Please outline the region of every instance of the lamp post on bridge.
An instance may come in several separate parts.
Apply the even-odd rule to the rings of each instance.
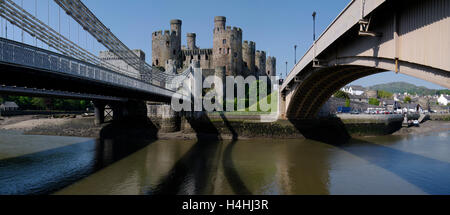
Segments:
[[[285,79],[287,78],[287,68],[288,62],[287,61],[285,62],[286,66]]]
[[[312,15],[313,19],[313,41],[315,42],[316,39],[314,38],[316,37],[315,34],[315,22],[316,12],[314,11]]]
[[[297,45],[294,45],[294,67],[296,64],[296,51]]]

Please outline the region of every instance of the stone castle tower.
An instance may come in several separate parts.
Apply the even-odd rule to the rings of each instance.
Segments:
[[[242,53],[244,64],[244,69],[247,73],[247,75],[256,75],[255,62],[255,57],[256,47],[254,42],[252,41],[249,42],[245,40],[242,46]]]
[[[261,51],[257,50],[255,56],[256,74],[258,76],[262,76],[266,75],[266,53],[263,51]]]
[[[226,75],[238,75],[242,73],[242,29],[235,27],[231,28],[230,26],[226,26],[226,18],[222,16],[217,16],[214,20],[213,43],[213,56],[214,68],[219,67],[226,66]]]
[[[197,49],[196,44],[196,34],[194,33],[187,33],[186,40],[187,38],[187,49],[189,50],[193,50]]]
[[[275,76],[276,74],[276,58],[274,57],[269,56],[268,58],[267,56],[266,65],[266,75],[269,76]]]
[[[163,35],[162,31],[157,31],[152,34],[152,66],[165,67],[169,59],[173,59],[176,66],[181,66],[181,32],[182,20],[171,20],[170,25],[171,29],[170,31],[166,30]]]

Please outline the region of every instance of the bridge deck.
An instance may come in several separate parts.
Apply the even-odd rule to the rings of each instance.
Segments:
[[[2,66],[1,76],[3,84],[42,88],[60,90],[65,90],[74,92],[100,94],[110,96],[115,96],[131,98],[137,97],[151,99],[156,97],[167,100],[174,95],[174,91],[150,84],[135,78],[124,75],[93,64],[88,63],[66,56],[36,47],[3,38],[0,38],[0,66]],[[44,84],[38,81],[45,82],[45,86],[41,86]],[[67,86],[61,86],[63,82]],[[47,80],[48,77],[52,80]],[[94,85],[98,87],[91,87]]]

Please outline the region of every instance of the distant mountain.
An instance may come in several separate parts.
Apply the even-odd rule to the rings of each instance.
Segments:
[[[410,94],[427,95],[434,95],[443,93],[445,94],[449,94],[450,90],[446,89],[441,90],[429,89],[425,87],[421,86],[416,86],[416,85],[404,82],[390,82],[392,83],[380,84],[369,87],[369,89],[374,90],[382,90],[387,91],[393,93],[402,93],[406,92]]]

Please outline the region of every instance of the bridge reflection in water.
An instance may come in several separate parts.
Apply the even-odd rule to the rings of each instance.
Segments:
[[[430,135],[411,137],[390,136],[352,140],[350,143],[338,146],[307,140],[281,140],[276,143],[270,140],[208,141],[176,141],[170,140],[147,141],[108,139],[94,140],[16,157],[0,160],[0,194],[42,194],[46,193],[67,194],[248,194],[450,194],[450,160],[447,156],[450,152],[450,145],[447,140],[449,132],[444,131]]]

